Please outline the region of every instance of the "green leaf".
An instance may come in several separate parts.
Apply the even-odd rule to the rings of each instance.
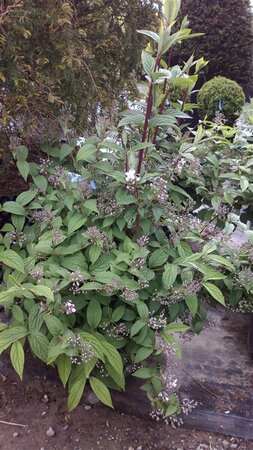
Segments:
[[[85,161],[90,163],[95,162],[96,158],[97,149],[96,148],[93,144],[86,144],[80,148],[77,154],[76,159],[77,162],[81,160],[81,161]]]
[[[203,284],[202,282],[203,287],[210,293],[212,297],[220,303],[224,305],[225,305],[225,300],[223,295],[220,289],[213,284],[208,282],[204,282]]]
[[[151,54],[143,50],[141,56],[143,68],[146,74],[147,74],[151,77],[153,73],[155,66],[155,60],[151,55]]]
[[[212,255],[208,255],[208,258],[213,261],[218,262],[218,263],[223,265],[232,269],[234,269],[234,267],[229,260],[224,257],[223,257],[219,255],[215,255],[211,254]]]
[[[89,382],[90,380],[90,385],[93,391],[99,400],[106,405],[112,408],[113,408],[110,392],[109,391],[105,384],[101,382],[101,381],[94,377],[90,377]]]
[[[2,252],[0,252],[0,262],[1,262],[5,265],[13,269],[15,269],[22,273],[25,273],[23,260],[22,259],[15,251],[11,250],[6,250]]]
[[[20,306],[16,305],[13,305],[12,310],[12,315],[13,319],[21,324],[25,323],[24,322],[24,313]]]
[[[101,342],[93,335],[89,333],[81,331],[79,331],[79,333],[83,338],[85,341],[91,343],[94,351],[97,357],[103,361],[104,361],[104,350],[102,344],[103,343],[101,340]]]
[[[143,320],[147,320],[149,316],[149,310],[146,304],[145,303],[140,301],[141,302],[138,302],[136,306],[137,306],[137,308],[139,315]]]
[[[128,205],[136,202],[136,201],[135,197],[131,194],[129,194],[127,190],[122,189],[118,189],[116,193],[116,200],[118,205]]]
[[[98,213],[97,202],[97,200],[95,199],[88,199],[90,200],[86,200],[83,204],[84,207],[89,210],[89,211]]]
[[[42,191],[46,191],[48,183],[46,177],[45,177],[41,175],[37,175],[32,177],[35,184],[38,189]]]
[[[151,348],[147,348],[141,347],[137,352],[135,358],[135,363],[138,363],[146,359],[153,353],[153,349]]]
[[[89,256],[91,263],[95,263],[99,257],[102,251],[102,247],[94,244],[89,247]]]
[[[196,314],[198,309],[198,299],[196,295],[193,295],[185,297],[185,301],[187,306],[189,309],[192,315],[192,317],[195,317]]]
[[[82,216],[84,215],[79,214],[75,213],[72,218],[69,220],[68,225],[68,235],[70,235],[75,231],[82,227],[86,221],[86,218]]]
[[[57,317],[47,314],[44,315],[44,320],[50,333],[54,336],[57,336],[62,334],[63,332],[63,325],[60,320]]]
[[[88,305],[87,312],[87,319],[88,323],[93,329],[97,328],[97,327],[101,321],[102,316],[102,312],[100,304],[94,297],[93,299],[91,299]]]
[[[159,40],[160,38],[158,34],[154,32],[147,30],[137,30],[137,32],[144,35],[149,37],[155,41],[155,42],[159,43]]]
[[[32,332],[28,339],[31,349],[35,356],[36,356],[44,362],[47,363],[48,351],[49,346],[49,342],[45,335],[38,331],[33,331],[35,332]]]
[[[38,304],[33,304],[35,305],[31,308],[28,319],[29,329],[30,331],[34,331],[35,330],[39,331],[43,323],[43,317],[41,313],[41,310]]]
[[[9,327],[8,326],[8,325],[4,323],[0,322],[0,332]]]
[[[20,342],[18,341],[17,341],[12,344],[12,345],[10,353],[10,358],[13,366],[15,370],[19,376],[22,381],[24,365],[25,357],[23,348]]]
[[[71,364],[70,357],[65,354],[60,354],[57,359],[57,363],[58,373],[60,378],[62,382],[64,387],[66,387],[67,382],[69,378],[71,371]]]
[[[132,375],[135,377],[143,379],[148,379],[155,375],[156,371],[157,370],[153,367],[143,367],[134,372]]]
[[[13,214],[11,216],[11,220],[15,229],[18,231],[22,231],[24,227],[25,221],[25,216],[20,216]]]
[[[24,179],[26,181],[29,174],[29,163],[26,161],[17,161],[17,166],[20,174]]]
[[[23,145],[20,145],[15,148],[14,155],[17,159],[19,161],[23,161],[27,159],[29,153],[27,147]]]
[[[123,316],[125,312],[126,307],[125,305],[121,305],[119,306],[115,309],[113,310],[111,320],[113,321],[111,322],[116,322],[120,320]]]
[[[137,334],[145,325],[145,322],[142,320],[137,320],[132,326],[131,328],[130,335],[131,338]]]
[[[76,408],[80,401],[83,394],[86,382],[86,378],[82,379],[80,379],[75,382],[71,387],[68,398],[68,410],[71,411],[75,408]]]
[[[37,190],[28,190],[30,191],[21,192],[23,193],[19,194],[16,200],[20,205],[24,206],[31,202],[35,197],[37,193]]]
[[[240,181],[240,185],[242,192],[244,192],[248,189],[249,185],[249,181],[245,178],[241,177]]]
[[[112,258],[111,255],[107,254],[102,254],[99,258],[95,263],[91,264],[90,268],[90,272],[94,274],[94,273],[99,272],[104,272],[108,270],[109,269]]]
[[[169,332],[173,333],[176,332],[184,332],[188,330],[189,328],[190,327],[182,323],[176,322],[172,323],[171,323],[165,327],[166,331]]]
[[[101,345],[105,356],[110,365],[121,375],[123,375],[123,364],[122,359],[119,353],[115,348],[114,346],[105,341],[101,341]]]
[[[18,215],[25,216],[25,214],[26,212],[24,207],[19,203],[12,201],[7,201],[9,202],[5,202],[2,208],[4,211]]]
[[[61,148],[59,154],[61,162],[65,157],[66,157],[70,155],[72,152],[74,148],[74,147],[69,145],[65,143],[61,146]]]
[[[27,336],[27,329],[22,326],[12,326],[5,329],[0,333],[0,354],[5,350],[12,344],[17,341]]]
[[[50,301],[48,302],[53,302],[54,300],[54,294],[49,287],[41,285],[39,285],[35,286],[29,287],[29,290],[35,295],[39,297],[44,297]]]
[[[167,261],[168,257],[168,256],[167,252],[161,249],[158,249],[154,251],[149,258],[149,267],[152,268],[159,267],[161,266]]]
[[[119,387],[120,388],[124,390],[125,388],[125,378],[123,372],[121,373],[117,372],[111,364],[107,363],[105,365],[107,371],[112,378]]]
[[[6,291],[4,291],[0,292],[0,304],[8,308],[9,307],[12,305],[15,297],[22,296],[23,293],[21,289],[20,288],[12,287]]]
[[[178,266],[177,266],[173,264],[166,264],[165,269],[162,276],[162,280],[164,288],[167,290],[172,287],[174,283],[176,280],[178,273]]]

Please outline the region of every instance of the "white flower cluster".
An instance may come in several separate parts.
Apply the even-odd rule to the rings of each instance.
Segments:
[[[125,172],[126,182],[129,183],[129,182],[131,183],[137,181],[141,180],[140,179],[139,175],[138,177],[135,170],[136,169],[129,169],[129,171]]]

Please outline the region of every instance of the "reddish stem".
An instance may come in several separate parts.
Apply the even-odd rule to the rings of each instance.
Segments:
[[[153,103],[153,81],[151,80],[149,88],[147,103],[147,107],[146,112],[142,137],[141,141],[142,143],[146,141],[147,133],[149,126],[149,121],[151,117],[152,113]],[[137,175],[138,176],[140,176],[144,155],[144,149],[140,149],[138,156]],[[140,215],[138,206],[137,204],[136,221],[136,240],[138,239],[139,235]],[[160,64],[161,57],[158,53],[156,60],[154,71],[158,68],[159,68]],[[138,187],[136,190],[136,198],[138,198],[139,192]],[[150,131],[149,129],[148,138],[148,142],[150,138]]]

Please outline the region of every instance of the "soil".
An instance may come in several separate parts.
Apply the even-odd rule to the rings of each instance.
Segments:
[[[59,382],[52,368],[46,368],[37,361],[29,359],[23,381],[19,381],[8,362],[8,356],[1,356],[0,365],[0,450],[51,450],[55,449],[64,450],[155,450],[223,450],[235,448],[241,450],[253,450],[253,441],[245,441],[241,439],[181,428],[174,429],[164,424],[151,421],[146,418],[136,417],[117,410],[112,410],[99,404],[88,405],[84,400],[73,412],[69,413],[66,407],[66,392]],[[46,431],[50,430],[54,436],[48,436]],[[8,424],[1,423],[5,420]],[[18,424],[26,426],[13,425]]]

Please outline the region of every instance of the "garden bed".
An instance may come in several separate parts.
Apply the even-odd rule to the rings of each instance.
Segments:
[[[211,447],[199,447],[199,450],[208,448],[219,450],[227,448],[252,449],[253,444],[239,438],[253,439],[252,361],[247,348],[247,331],[248,317],[222,309],[209,311],[209,322],[202,334],[183,344],[181,393],[198,402],[197,408],[190,414],[184,417],[184,428],[176,429],[149,420],[149,405],[145,395],[138,387],[138,380],[128,377],[127,392],[114,395],[115,412],[94,403],[94,397],[86,393],[84,401],[74,412],[68,413],[66,406],[66,392],[61,386],[56,373],[51,367],[46,367],[37,360],[33,360],[28,353],[24,381],[20,382],[12,369],[7,355],[2,355],[0,361],[0,386],[1,420],[20,423],[28,427],[17,427],[0,424],[0,448],[4,450],[16,449],[25,450],[29,439],[29,450],[44,448],[49,449],[83,450],[94,448],[119,450],[142,447],[143,450],[154,449],[197,449],[200,443]],[[46,433],[50,426],[54,429],[55,435],[49,439]],[[224,436],[212,435],[213,431]]]

